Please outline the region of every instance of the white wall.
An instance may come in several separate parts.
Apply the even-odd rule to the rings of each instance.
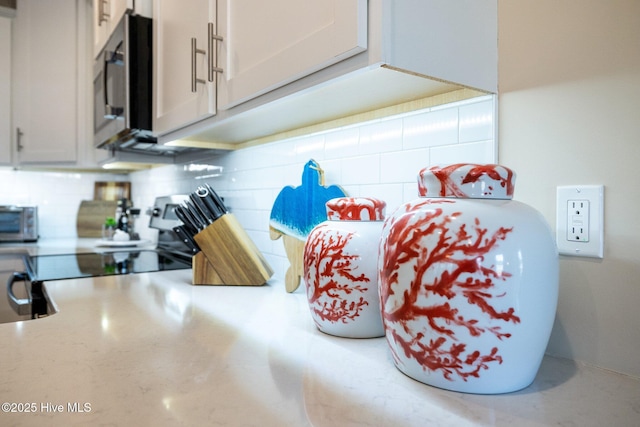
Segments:
[[[640,210],[640,194],[637,170],[640,157],[640,1],[634,0],[590,1],[574,0],[499,1],[499,108],[499,161],[518,172],[515,198],[534,206],[544,214],[550,223],[555,223],[555,192],[557,186],[577,184],[605,184],[605,254],[602,260],[561,256],[560,295],[556,321],[548,351],[553,354],[583,361],[640,377],[640,226],[637,221]]]

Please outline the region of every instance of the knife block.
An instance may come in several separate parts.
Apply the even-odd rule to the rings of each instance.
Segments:
[[[232,213],[226,213],[193,237],[201,250],[192,259],[194,285],[263,285],[273,275],[273,271],[258,249]]]

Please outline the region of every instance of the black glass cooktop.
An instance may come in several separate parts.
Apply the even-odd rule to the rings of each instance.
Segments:
[[[29,257],[27,270],[32,281],[46,281],[77,278],[103,276],[171,270],[187,269],[191,268],[191,259],[153,250],[139,250],[137,251],[122,251],[98,253],[59,254],[51,255],[41,255]]]

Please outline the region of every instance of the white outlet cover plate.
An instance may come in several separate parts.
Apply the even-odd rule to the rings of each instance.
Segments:
[[[557,187],[557,194],[556,237],[556,241],[559,254],[564,255],[599,258],[603,258],[604,252],[603,248],[604,236],[604,185],[574,185],[572,186],[561,186]],[[589,201],[588,225],[589,229],[589,242],[584,242],[568,241],[568,210],[567,206],[569,200],[585,200]]]

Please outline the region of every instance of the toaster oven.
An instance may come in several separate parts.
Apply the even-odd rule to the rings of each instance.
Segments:
[[[37,206],[32,206],[1,205],[0,208],[0,242],[30,242],[37,241],[38,237],[38,229]]]

